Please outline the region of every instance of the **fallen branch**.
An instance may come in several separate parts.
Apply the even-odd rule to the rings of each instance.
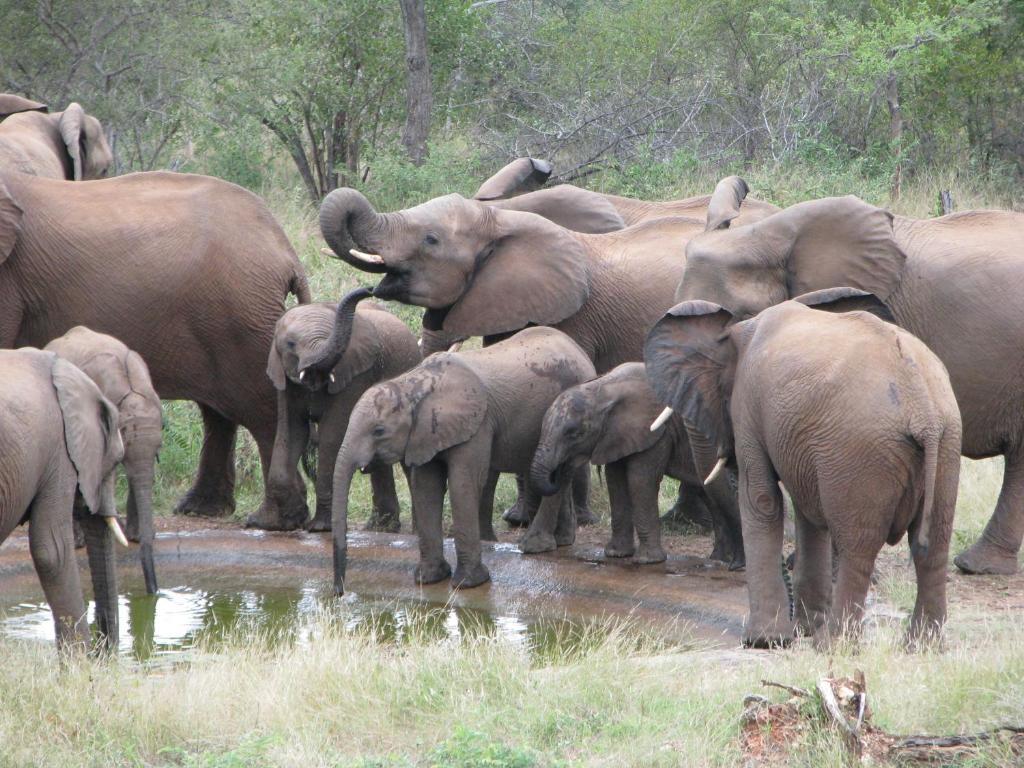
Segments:
[[[804,697],[810,697],[810,692],[802,688],[764,679],[762,679],[761,684],[767,687],[776,687],[787,691],[795,696]]]

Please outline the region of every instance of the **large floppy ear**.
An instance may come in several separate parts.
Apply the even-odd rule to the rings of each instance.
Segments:
[[[20,233],[23,212],[20,206],[16,203],[2,179],[0,179],[0,265],[4,262],[13,250]]]
[[[734,447],[728,405],[736,361],[736,348],[727,327],[734,317],[719,305],[703,301],[687,301],[677,305],[667,312],[648,334],[644,351],[647,376],[657,398],[683,417],[686,422],[710,440],[717,447],[720,458],[729,455]]]
[[[0,96],[0,120],[17,113],[31,111],[48,112],[47,105],[13,94],[2,93]]]
[[[52,370],[52,380],[55,387],[63,418],[65,438],[68,454],[77,472],[79,489],[86,504],[93,513],[99,513],[104,477],[123,456],[123,445],[118,428],[118,412],[115,406],[101,394],[97,386],[80,369],[55,355]]]
[[[280,391],[284,391],[286,387],[286,374],[277,348],[276,335],[270,346],[266,372],[276,390]]]
[[[79,181],[83,179],[84,151],[84,124],[85,114],[81,106],[76,102],[71,102],[63,112],[59,119],[60,132],[73,166],[73,180]]]
[[[845,287],[840,287],[820,290],[798,296],[794,300],[815,309],[836,313],[843,313],[857,311],[864,311],[874,315],[887,322],[896,323],[895,319],[888,307],[873,294],[855,288]]]
[[[490,335],[519,330],[529,325],[553,325],[577,312],[590,295],[589,259],[578,237],[571,232],[535,214],[514,211],[492,210],[497,227],[497,236],[478,258],[467,289],[448,312],[443,324],[444,331],[463,336]]]
[[[605,411],[602,431],[591,457],[592,462],[600,466],[646,450],[655,445],[661,437],[663,430],[651,431],[649,427],[662,410],[662,406],[657,400],[646,378],[643,365],[636,365],[636,372],[627,377],[616,377],[602,388],[600,407]]]
[[[553,170],[552,166],[548,161],[527,157],[521,157],[508,164],[482,184],[473,197],[480,201],[508,198],[538,189],[546,182]]]
[[[710,231],[729,228],[732,221],[740,215],[740,208],[742,203],[749,191],[749,187],[743,179],[738,176],[730,176],[721,180],[716,186],[708,205],[705,231]]]
[[[359,310],[355,314],[350,339],[341,358],[332,370],[333,378],[328,381],[327,392],[335,395],[347,388],[356,377],[370,370],[379,360],[383,351],[379,332],[373,321],[379,311],[371,309]]]
[[[479,428],[486,414],[487,402],[483,385],[476,374],[454,353],[438,353],[420,365],[422,373],[414,378],[416,384],[424,386],[427,390],[414,409],[411,432],[406,450],[405,463],[411,466],[419,466],[428,462],[439,452],[469,440]]]
[[[509,200],[500,200],[489,204],[496,208],[531,212],[542,216],[567,229],[584,233],[601,234],[625,229],[626,225],[619,212],[606,196],[568,184],[564,184],[517,196]]]

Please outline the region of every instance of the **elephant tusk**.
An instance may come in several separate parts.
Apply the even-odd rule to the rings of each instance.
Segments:
[[[720,457],[711,472],[704,481],[705,486],[709,485],[720,473],[726,464],[726,457]]]
[[[332,371],[329,376],[330,383],[335,383],[335,376]]]
[[[359,251],[355,249],[350,249],[350,254],[358,259],[372,264],[383,265],[384,261],[383,257],[377,254],[370,254]]]
[[[650,426],[650,431],[653,432],[657,430],[670,418],[673,413],[672,407],[666,407]]]
[[[422,337],[417,340],[417,346],[422,350],[423,345],[423,341]]]
[[[299,371],[298,378],[299,382],[303,382],[304,378],[306,372],[305,369]]]
[[[459,351],[464,342],[459,341],[454,343],[448,348],[448,352],[455,352]]]
[[[106,519],[106,524],[109,527],[115,538],[122,546],[126,547],[130,546],[115,516],[108,516]]]
[[[338,258],[336,253],[332,249],[324,247],[320,249],[321,254],[333,258]]]

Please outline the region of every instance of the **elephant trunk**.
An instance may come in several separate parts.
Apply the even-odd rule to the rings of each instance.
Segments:
[[[538,447],[531,465],[530,476],[530,481],[535,491],[544,496],[551,496],[558,492],[564,485],[569,473],[566,465],[558,460],[557,453],[549,444],[541,443]]]
[[[96,622],[103,646],[107,650],[116,650],[119,640],[118,617],[118,596],[113,547],[113,536],[103,516],[86,512],[80,519],[85,536],[87,552],[94,594]]]
[[[331,334],[317,357],[300,362],[300,375],[308,374],[310,371],[325,374],[335,367],[342,358],[351,338],[353,324],[357,306],[360,301],[372,296],[372,292],[365,288],[357,288],[346,295],[337,307],[334,326]]]
[[[362,194],[351,188],[340,188],[332,191],[321,203],[319,220],[322,233],[326,241],[338,258],[361,270],[371,272],[387,272],[383,260],[373,259],[382,235],[388,224],[388,215],[379,214]],[[370,259],[353,255],[351,250],[370,250]]]
[[[145,463],[125,463],[129,486],[128,508],[130,533],[137,533],[137,539],[140,545],[140,559],[144,577],[146,592],[154,595],[158,589],[155,571],[153,546],[155,537],[155,531],[152,506],[154,471],[152,461]]]
[[[333,564],[334,572],[334,593],[339,596],[343,594],[347,567],[347,523],[349,490],[357,465],[343,445],[337,460],[334,476],[332,511]]]

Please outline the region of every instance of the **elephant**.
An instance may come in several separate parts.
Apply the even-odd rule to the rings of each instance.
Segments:
[[[766,647],[789,643],[796,628],[824,645],[839,634],[857,635],[875,559],[884,544],[896,544],[907,532],[919,586],[908,635],[913,643],[937,636],[946,617],[946,567],[957,495],[961,432],[959,409],[945,367],[921,340],[888,321],[893,317],[877,297],[857,289],[843,287],[817,291],[780,303],[742,322],[718,304],[696,300],[678,303],[653,328],[644,347],[647,373],[657,397],[707,436],[717,447],[720,462],[737,464],[750,611],[742,639],[747,646]],[[795,618],[791,618],[782,570],[783,504],[780,481],[791,495],[795,509],[797,551],[793,587]],[[833,599],[831,536],[838,552],[838,570]]]
[[[318,303],[298,306],[287,311],[277,322],[266,371],[278,394],[278,423],[269,475],[266,507],[251,522],[265,528],[280,524],[288,529],[305,525],[312,531],[330,531],[334,465],[355,403],[373,383],[392,378],[421,362],[417,340],[404,323],[379,305],[356,305],[371,294],[363,288],[349,293],[339,304]],[[391,466],[382,466],[372,470],[373,514],[368,529],[395,531],[399,530],[399,508]],[[290,482],[300,457],[313,433],[316,439],[316,513],[311,522],[305,500],[292,495]],[[279,510],[267,509],[279,500],[282,505],[294,504]]]
[[[72,102],[61,112],[49,113],[46,105],[10,94],[0,94],[0,170],[13,171],[51,178],[76,181],[98,179],[106,176],[113,162],[113,154],[98,119],[86,113],[78,102]]]
[[[679,415],[651,430],[650,426],[662,408],[647,380],[644,363],[625,363],[600,377],[571,388],[559,395],[545,414],[539,443],[531,466],[530,479],[538,493],[548,495],[557,491],[565,468],[592,463],[605,466],[611,510],[612,536],[604,551],[606,557],[632,557],[637,564],[653,564],[667,560],[661,544],[661,522],[658,516],[658,490],[664,474],[679,480],[687,495],[697,496],[711,509],[714,502],[704,494],[701,479],[696,472],[686,426]],[[722,552],[729,543],[741,540],[739,531],[717,533],[713,559],[731,561],[730,570],[742,568],[742,552]],[[726,516],[712,513],[716,524]],[[634,546],[634,528],[640,545]]]
[[[129,485],[127,504],[127,538],[140,544],[140,557],[147,594],[157,593],[157,583],[153,558],[154,527],[152,501],[155,467],[162,441],[162,412],[160,399],[153,387],[146,364],[140,356],[114,337],[96,332],[83,326],[75,326],[62,336],[50,341],[44,348],[76,366],[94,382],[104,396],[118,408],[118,427],[124,446],[123,466]]]
[[[275,326],[290,292],[303,304],[310,300],[305,273],[284,233],[260,199],[242,188],[211,177],[163,172],[138,173],[108,179],[71,183],[0,171],[0,347],[42,346],[78,324],[115,337],[146,360],[154,387],[162,399],[190,399],[198,403],[205,429],[198,478],[177,508],[182,513],[216,515],[234,510],[234,447],[238,423],[248,428],[257,442],[266,477],[275,433],[277,398],[264,370]],[[306,489],[296,473],[295,495]]]
[[[529,157],[520,157],[505,166],[482,184],[474,195],[474,199],[482,201],[503,199],[539,189],[546,183],[554,168],[548,161]]]
[[[452,194],[400,212],[378,214],[362,194],[352,189],[337,189],[325,198],[320,211],[320,227],[329,246],[338,257],[361,270],[385,274],[374,292],[376,296],[425,307],[423,354],[447,347],[448,339],[478,335],[499,337],[529,325],[548,325],[562,331],[579,344],[601,375],[623,363],[641,361],[646,332],[674,302],[674,292],[685,267],[685,242],[705,228],[707,222],[687,217],[667,217],[645,222],[618,232],[596,235],[573,232],[533,213],[499,209]],[[730,531],[740,529],[735,493],[726,473],[707,490],[719,510],[728,511]],[[705,477],[715,463],[714,451],[698,434],[690,442],[698,472]],[[737,190],[716,190],[715,207],[724,193],[732,202]],[[731,542],[730,551],[742,549],[740,542]]]
[[[1018,288],[1024,279],[1023,214],[1005,211],[969,211],[927,220],[900,217],[850,196],[801,202],[753,225],[705,233],[688,242],[686,271],[677,291],[677,300],[700,299],[724,306],[738,319],[746,318],[769,306],[805,292],[848,285],[875,294],[889,307],[898,325],[913,333],[938,355],[947,368],[963,419],[963,455],[976,459],[1004,455],[1005,474],[997,506],[980,539],[953,560],[967,574],[1012,574],[1018,569],[1018,554],[1024,533],[1024,378],[1013,361],[1020,357],[1020,328],[1024,327],[1024,301]]]
[[[451,577],[455,588],[470,588],[491,579],[481,557],[481,536],[494,539],[490,517],[494,485],[500,472],[526,473],[535,452],[544,414],[559,393],[596,375],[589,357],[566,335],[549,327],[533,327],[486,348],[459,353],[447,352],[433,354],[418,366],[394,379],[371,386],[356,403],[335,467],[332,528],[335,592],[343,593],[347,558],[346,533],[349,489],[354,472],[398,461],[411,468],[413,511],[419,539],[420,560],[415,573],[417,583],[432,583]],[[576,523],[569,494],[557,494],[542,500],[520,545],[524,553],[544,552],[574,543]],[[443,556],[442,511],[446,483],[449,488],[457,562],[454,574]],[[531,510],[539,505],[532,491],[526,501]]]
[[[0,502],[0,543],[20,524],[28,522],[30,553],[53,616],[57,645],[62,650],[87,647],[91,638],[74,549],[73,516],[84,528],[96,608],[95,615],[100,637],[108,649],[118,647],[118,596],[113,548],[114,536],[125,543],[116,519],[114,481],[116,465],[124,456],[117,409],[87,376],[69,362],[50,352],[28,348],[0,351]]]

